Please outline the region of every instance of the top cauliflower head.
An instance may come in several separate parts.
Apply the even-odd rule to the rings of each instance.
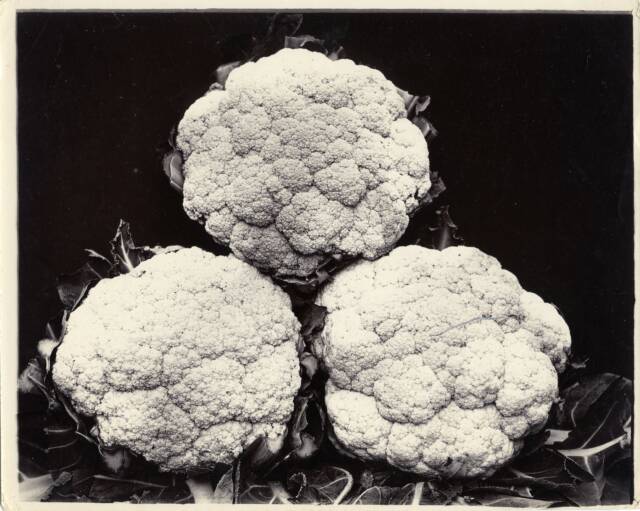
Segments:
[[[317,303],[327,308],[326,324],[314,347],[330,373],[326,389],[326,405],[338,443],[358,457],[385,461],[401,469],[429,476],[487,477],[517,454],[524,436],[542,429],[557,393],[557,371],[563,371],[570,345],[570,331],[554,307],[522,289],[514,275],[502,269],[497,260],[472,247],[451,247],[441,251],[411,246],[401,247],[375,262],[361,261],[341,273],[322,291]]]
[[[262,437],[273,447],[283,438],[300,382],[297,349],[299,323],[291,311],[289,297],[254,268],[234,257],[216,256],[195,248],[157,255],[142,263],[129,273],[99,282],[70,316],[63,342],[58,349],[53,370],[54,382],[79,412],[96,419],[100,437],[104,444],[127,447],[167,471],[179,471],[208,466],[216,462],[229,463],[253,440]]]
[[[348,60],[333,61],[321,54],[302,49],[284,49],[273,55],[235,68],[226,81],[226,90],[212,90],[189,107],[178,127],[177,146],[184,155],[184,208],[189,217],[202,223],[217,242],[228,245],[237,256],[258,267],[279,275],[309,275],[330,255],[363,256],[371,260],[389,251],[406,229],[409,215],[425,200],[430,187],[428,149],[421,131],[406,118],[405,105],[395,86],[378,71]]]

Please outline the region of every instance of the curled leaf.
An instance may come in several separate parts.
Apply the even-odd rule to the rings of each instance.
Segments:
[[[122,274],[130,272],[143,261],[155,255],[153,251],[147,247],[139,247],[134,244],[130,230],[130,226],[127,222],[120,220],[115,237],[111,240],[111,254],[114,261],[114,270]]]
[[[165,175],[169,178],[169,182],[172,188],[181,194],[182,192],[184,184],[184,177],[182,169],[182,155],[179,150],[175,149],[165,154],[162,161],[162,165]]]
[[[238,67],[244,62],[241,61],[234,61],[222,65],[217,68],[215,72],[216,82],[218,84],[223,88],[224,88],[228,77],[233,70]]]

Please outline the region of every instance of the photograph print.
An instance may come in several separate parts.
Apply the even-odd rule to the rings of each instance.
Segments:
[[[632,429],[634,367],[633,118],[633,15],[629,12],[454,12],[418,10],[192,10],[60,10],[16,12],[17,89],[18,323],[17,355],[18,381],[6,394],[17,395],[16,471],[2,476],[17,487],[15,510],[34,502],[179,504],[470,505],[540,508],[635,504]]]

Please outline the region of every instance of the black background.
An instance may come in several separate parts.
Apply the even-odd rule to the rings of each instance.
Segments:
[[[431,95],[430,117],[440,134],[430,145],[432,166],[440,171],[448,187],[446,200],[466,242],[495,256],[520,279],[523,286],[557,305],[571,327],[575,352],[590,358],[590,369],[632,375],[633,306],[632,15],[392,13],[306,14],[301,32],[341,32],[348,58],[379,69],[400,88]],[[168,185],[159,165],[169,133],[188,105],[208,89],[217,66],[236,57],[244,34],[263,31],[268,14],[236,13],[19,13],[18,18],[20,329],[20,362],[23,366],[43,333],[45,322],[60,309],[55,290],[56,275],[76,270],[86,259],[84,247],[104,252],[120,218],[131,221],[135,242],[154,245],[181,244],[214,248],[203,229],[184,215],[179,197]]]

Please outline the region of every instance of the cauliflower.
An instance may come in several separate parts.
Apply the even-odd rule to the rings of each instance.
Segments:
[[[404,102],[394,85],[378,71],[348,60],[333,61],[321,54],[302,49],[284,49],[273,55],[235,68],[226,80],[226,90],[212,90],[189,107],[178,127],[176,143],[184,158],[184,208],[189,217],[202,223],[216,241],[229,246],[235,255],[260,268],[279,275],[309,276],[330,255],[362,256],[372,260],[390,250],[406,229],[410,215],[426,198],[430,186],[428,148],[421,131],[407,119]]]
[[[517,454],[524,437],[543,428],[557,393],[557,372],[563,371],[570,345],[570,330],[554,307],[522,289],[514,275],[502,269],[497,260],[472,247],[452,247],[439,251],[416,246],[400,247],[375,262],[362,261],[341,272],[319,295],[317,303],[328,309],[324,331],[315,339],[314,348],[330,374],[326,387],[326,406],[338,444],[362,459],[383,460],[399,468],[428,476],[487,477]]]
[[[63,342],[58,349],[53,370],[53,379],[59,390],[68,396],[77,411],[96,420],[100,439],[105,445],[126,447],[158,465],[163,471],[181,471],[210,465],[216,462],[229,463],[253,440],[262,436],[273,446],[283,439],[300,383],[297,349],[299,324],[292,312],[288,296],[254,268],[233,257],[215,256],[195,247],[157,255],[139,265],[129,273],[99,282],[70,316]]]

